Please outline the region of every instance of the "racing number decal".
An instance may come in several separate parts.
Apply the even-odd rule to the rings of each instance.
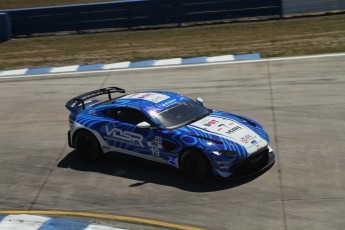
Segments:
[[[160,151],[162,148],[162,138],[158,136],[155,136],[154,142],[147,142],[148,146],[151,147],[150,150],[153,156],[155,157],[159,157],[160,155]]]
[[[154,147],[150,147],[152,148],[150,149],[152,153],[153,156],[155,157],[159,157],[160,155],[159,149]]]
[[[162,138],[158,136],[155,136],[155,142],[158,143],[162,143]]]

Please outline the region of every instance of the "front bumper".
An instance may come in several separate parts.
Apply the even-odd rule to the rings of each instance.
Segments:
[[[255,154],[239,164],[234,167],[228,172],[223,172],[216,170],[221,177],[225,179],[237,179],[244,178],[260,174],[266,171],[271,167],[272,167],[275,162],[275,154],[273,150],[268,146],[266,154],[265,152],[260,152],[260,154]]]

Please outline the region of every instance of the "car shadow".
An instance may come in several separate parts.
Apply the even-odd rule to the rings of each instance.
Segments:
[[[95,162],[90,162],[82,161],[79,154],[75,151],[73,151],[68,154],[58,163],[57,167],[62,168],[69,168],[73,170],[95,172],[139,181],[129,186],[131,187],[135,187],[150,183],[159,184],[178,188],[182,190],[193,192],[209,192],[230,189],[247,183],[255,179],[265,173],[268,169],[255,175],[240,179],[226,180],[219,178],[213,178],[207,181],[199,183],[193,182],[184,177],[180,171],[171,166],[158,163],[117,153],[115,154],[104,154],[101,159]]]

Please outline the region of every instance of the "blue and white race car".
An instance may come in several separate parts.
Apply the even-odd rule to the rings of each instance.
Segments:
[[[221,177],[238,177],[266,169],[274,164],[274,154],[269,145],[269,137],[261,125],[249,118],[225,112],[208,109],[203,105],[203,101],[200,97],[194,101],[184,96],[175,93],[163,91],[150,91],[126,94],[124,89],[116,87],[109,87],[85,93],[68,101],[65,107],[71,112],[69,118],[70,130],[68,134],[69,146],[76,149],[85,160],[97,160],[103,153],[114,152],[119,152],[171,165],[179,169],[190,179],[196,181],[201,181],[212,175],[217,175]],[[90,99],[104,94],[108,94],[108,100],[103,101]],[[112,93],[120,93],[124,94],[112,99]]]

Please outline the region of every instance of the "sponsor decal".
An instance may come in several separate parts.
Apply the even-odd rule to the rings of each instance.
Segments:
[[[239,122],[229,119],[231,118],[226,118],[214,116],[209,116],[205,118],[191,124],[190,125],[192,128],[205,133],[219,136],[219,137],[228,139],[230,143],[238,144],[246,148],[248,155],[250,155],[256,151],[256,145],[260,144],[260,146],[265,145],[265,141],[261,142],[262,140],[257,133]]]
[[[97,114],[95,110],[90,110],[88,114],[91,115],[96,116]]]
[[[150,101],[154,103],[158,103],[167,99],[171,97],[168,96],[163,94],[155,93],[135,93],[137,94],[132,94],[122,97],[124,99],[128,98],[131,99],[140,99]]]
[[[155,136],[155,142],[160,143],[162,143],[162,137],[158,136]]]
[[[225,170],[229,169],[229,166],[227,165],[220,165],[219,168],[223,170]]]
[[[151,94],[148,93],[144,94],[138,97],[140,99],[144,99],[150,96],[150,95]]]
[[[150,150],[153,156],[155,157],[159,157],[160,155],[160,150],[163,149],[162,142],[162,137],[158,136],[155,136],[154,141],[155,142],[149,142],[148,140],[147,144],[150,148],[151,146]]]
[[[177,165],[176,164],[177,159],[170,156],[168,158],[168,163],[173,165]]]
[[[238,126],[234,126],[236,127],[230,129],[225,133],[231,134],[237,131],[238,130],[242,129],[242,128]]]
[[[229,128],[229,126],[233,125],[235,123],[231,122],[230,123],[226,125],[226,124],[223,123],[218,125],[218,127],[222,127]],[[223,129],[224,128],[220,128],[216,131],[219,131]]]
[[[248,143],[252,141],[256,138],[256,136],[252,136],[249,134],[245,135],[245,136],[241,138],[241,141],[244,143]]]
[[[219,168],[219,169],[224,170],[228,170],[229,169],[229,165],[231,162],[230,161],[226,162],[218,161],[216,162]]]
[[[235,123],[231,122],[230,123],[226,125],[226,124],[223,123],[218,125],[218,127],[222,127],[223,126],[227,128],[229,127],[227,126],[230,126],[234,124]]]
[[[255,140],[251,141],[251,144],[255,145],[256,144],[258,143],[256,142],[258,141]],[[257,147],[259,146],[255,146]]]
[[[104,144],[103,149],[107,150],[110,150],[111,147],[107,145],[105,145]]]
[[[167,102],[162,104],[162,106],[167,107],[172,105],[176,103],[176,99],[172,99],[174,100],[171,100]]]
[[[216,123],[220,121],[212,120],[210,121],[206,121],[208,122],[203,124],[203,125],[208,127],[212,127],[211,126],[216,124]]]
[[[133,145],[139,147],[144,147],[143,142],[143,136],[139,134],[133,132],[127,131],[122,131],[121,129],[115,128],[111,128],[108,126],[105,127],[106,131],[106,135],[108,135],[104,138],[109,139],[118,142],[120,142]]]
[[[218,165],[227,164],[231,164],[231,161],[216,161],[216,162]]]

